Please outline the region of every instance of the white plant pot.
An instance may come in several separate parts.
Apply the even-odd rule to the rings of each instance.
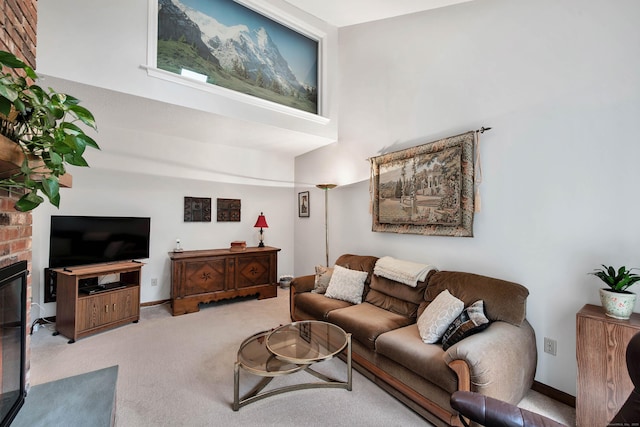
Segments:
[[[606,315],[613,318],[625,320],[630,318],[630,316],[633,311],[636,299],[636,294],[628,291],[622,292],[614,292],[604,288],[600,290],[600,299]]]

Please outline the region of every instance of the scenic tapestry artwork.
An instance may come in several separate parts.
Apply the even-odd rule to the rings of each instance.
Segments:
[[[318,42],[251,10],[231,0],[158,0],[158,26],[157,67],[161,69],[312,113],[318,114]]]
[[[372,158],[372,176],[374,177],[373,194],[374,208],[373,231],[381,231],[430,235],[472,236],[473,202],[473,132],[458,136],[444,139],[408,149]]]

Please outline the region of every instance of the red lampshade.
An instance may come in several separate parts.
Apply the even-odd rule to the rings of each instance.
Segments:
[[[266,219],[262,212],[261,213],[260,215],[259,215],[255,225],[253,227],[268,228],[268,223],[267,225]]]

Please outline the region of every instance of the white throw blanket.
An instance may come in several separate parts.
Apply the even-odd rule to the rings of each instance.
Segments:
[[[400,260],[386,256],[377,260],[374,269],[374,274],[380,276],[397,281],[412,287],[416,287],[419,281],[424,281],[431,270],[437,270],[434,266],[402,260]]]

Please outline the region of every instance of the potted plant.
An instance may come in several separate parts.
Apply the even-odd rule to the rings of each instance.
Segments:
[[[16,203],[16,210],[29,211],[41,204],[44,200],[40,193],[47,197],[51,204],[58,207],[60,202],[59,177],[66,173],[65,165],[89,166],[83,156],[86,147],[99,148],[98,144],[86,134],[81,125],[96,129],[95,119],[90,111],[79,105],[79,100],[72,96],[57,92],[51,88],[44,90],[34,82],[39,79],[34,70],[9,52],[0,51],[0,64],[2,68],[0,75],[0,133],[17,145],[23,154],[20,168],[0,176],[0,188],[9,191],[19,189],[25,193]]]
[[[636,298],[636,294],[625,290],[640,280],[640,276],[631,272],[637,268],[626,269],[625,265],[616,270],[614,267],[602,265],[603,268],[590,273],[600,278],[609,288],[604,288],[600,289],[600,298],[606,315],[618,319],[628,319],[633,311]]]

